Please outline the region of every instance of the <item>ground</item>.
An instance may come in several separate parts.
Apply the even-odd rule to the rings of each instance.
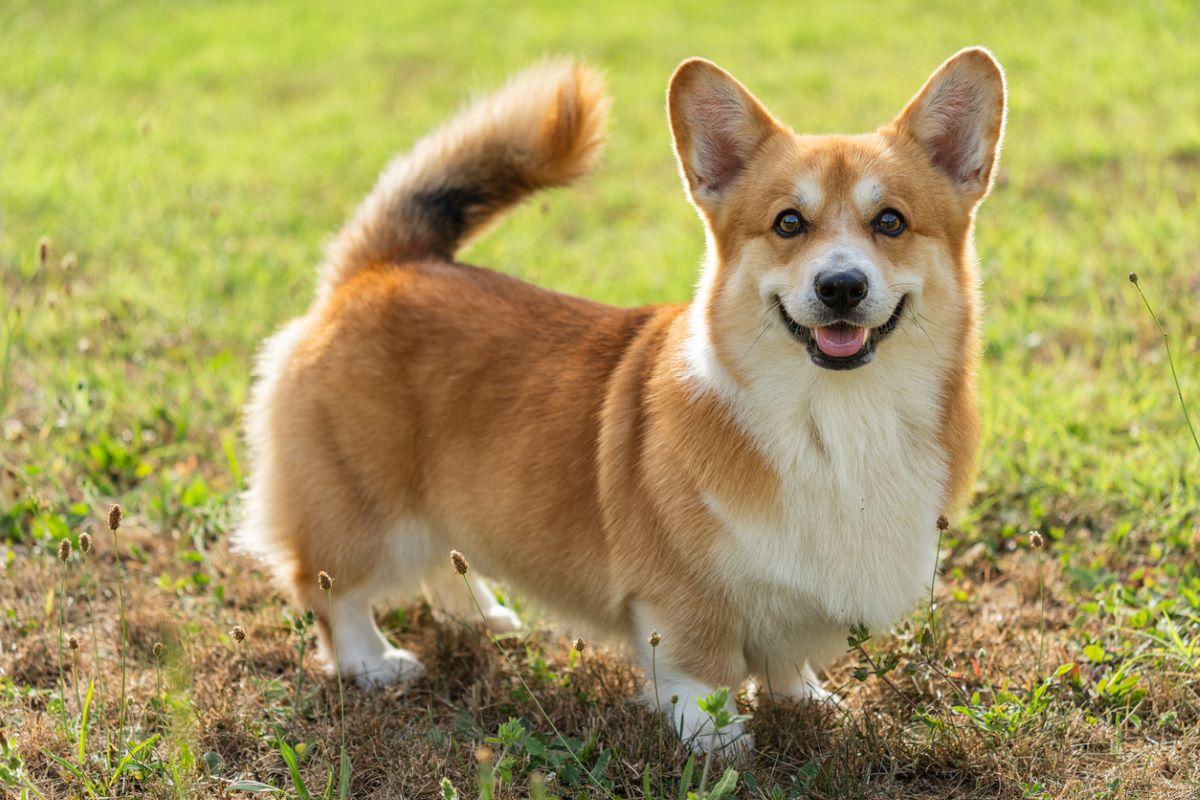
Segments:
[[[352,798],[439,797],[444,777],[464,795],[677,798],[705,772],[633,698],[640,678],[615,651],[592,643],[581,653],[512,597],[534,632],[494,643],[473,620],[436,620],[418,604],[383,617],[390,635],[424,659],[429,675],[406,692],[343,690],[318,669],[303,619],[292,616],[256,566],[227,549],[244,479],[239,424],[256,343],[308,303],[322,247],[388,158],[476,93],[544,53],[578,53],[606,70],[617,105],[607,161],[583,186],[539,198],[466,253],[466,258],[557,289],[624,304],[686,299],[696,275],[703,235],[679,188],[663,113],[664,81],[681,58],[701,53],[728,67],[794,128],[814,132],[868,129],[892,116],[943,58],[966,44],[987,44],[1007,67],[1012,106],[998,185],[980,212],[978,244],[987,310],[981,390],[987,436],[972,504],[946,530],[935,602],[892,631],[859,632],[827,677],[843,706],[796,706],[762,697],[750,708],[754,754],[709,765],[706,791],[729,766],[738,772],[735,795],[750,798],[919,797],[1196,798],[1200,792],[1200,449],[1189,435],[1162,338],[1126,274],[1136,271],[1168,334],[1183,395],[1200,416],[1200,18],[1192,4],[868,3],[819,6],[771,3],[612,4],[256,3],[68,3],[9,1],[0,12],[0,421],[0,727],[0,787],[12,797],[219,797],[259,782],[293,798],[338,791],[343,740]],[[126,512],[115,538],[105,522],[113,502]],[[74,546],[65,563],[55,558],[63,538]]]

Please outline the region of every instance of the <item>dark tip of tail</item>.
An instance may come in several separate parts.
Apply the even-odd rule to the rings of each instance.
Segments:
[[[324,291],[346,281],[359,270],[431,255],[449,259],[492,221],[533,191],[566,184],[584,174],[594,161],[603,142],[608,102],[600,75],[573,61],[549,61],[520,74],[499,91],[481,100],[417,144],[409,154],[386,167],[374,189],[332,247],[323,274]]]

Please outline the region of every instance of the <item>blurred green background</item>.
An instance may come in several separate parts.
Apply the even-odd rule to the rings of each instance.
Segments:
[[[1158,336],[1124,276],[1136,269],[1171,331],[1185,391],[1200,396],[1200,249],[1196,192],[1200,171],[1200,17],[1192,2],[1120,3],[595,3],[567,8],[559,3],[29,3],[8,1],[0,11],[0,256],[6,303],[5,462],[25,485],[61,497],[169,493],[170,467],[192,458],[214,493],[231,494],[239,480],[237,426],[256,343],[308,304],[322,248],[388,159],[478,93],[544,54],[577,53],[606,71],[615,100],[611,145],[598,173],[579,187],[538,197],[464,257],[566,291],[623,304],[684,300],[696,276],[702,232],[679,187],[663,112],[664,83],[679,60],[700,53],[727,67],[794,128],[808,132],[861,131],[890,119],[945,57],[969,43],[990,46],[1009,72],[1011,109],[999,183],[980,213],[979,248],[988,307],[983,378],[987,433],[979,495],[965,523],[969,531],[996,539],[1028,527],[1144,530],[1143,542],[1184,549],[1197,515],[1200,470],[1181,418]],[[42,235],[52,242],[48,265],[39,272],[34,250]]]

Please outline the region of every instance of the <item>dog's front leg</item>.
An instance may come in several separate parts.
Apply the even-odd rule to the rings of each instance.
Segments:
[[[750,750],[753,741],[741,722],[734,722],[720,729],[716,728],[713,718],[700,707],[699,701],[721,688],[728,688],[726,710],[730,715],[737,716],[736,695],[747,673],[746,661],[732,625],[719,618],[697,616],[693,608],[637,606],[634,615],[635,650],[646,677],[644,700],[663,714],[672,728],[692,750],[700,752],[719,751],[727,755]]]

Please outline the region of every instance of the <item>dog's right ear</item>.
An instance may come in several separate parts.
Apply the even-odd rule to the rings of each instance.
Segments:
[[[668,87],[668,114],[680,168],[693,200],[707,214],[711,214],[762,143],[781,127],[749,91],[730,75],[712,62],[694,57],[682,63],[673,74]]]

